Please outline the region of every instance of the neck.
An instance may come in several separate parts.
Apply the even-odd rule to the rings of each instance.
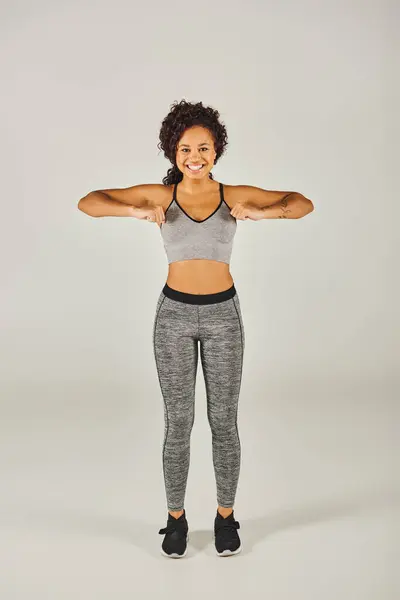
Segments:
[[[184,176],[181,182],[179,182],[179,188],[188,194],[192,194],[203,193],[208,191],[215,186],[215,182],[209,177],[196,180],[185,176]]]

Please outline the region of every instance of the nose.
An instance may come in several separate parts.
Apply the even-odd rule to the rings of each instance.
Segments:
[[[200,162],[200,156],[198,152],[193,152],[195,153],[191,153],[190,158],[190,159],[193,163]]]

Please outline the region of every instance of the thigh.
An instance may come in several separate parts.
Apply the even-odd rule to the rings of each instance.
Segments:
[[[225,410],[230,407],[234,409],[237,402],[241,384],[244,350],[244,327],[238,300],[235,296],[225,302],[206,306],[207,310],[201,311],[200,328],[200,353],[206,388],[209,407],[218,411]]]
[[[188,309],[187,305],[164,296],[158,299],[153,331],[153,346],[159,379],[165,401],[172,410],[174,405],[180,409],[193,404],[198,361],[197,318],[195,311]]]

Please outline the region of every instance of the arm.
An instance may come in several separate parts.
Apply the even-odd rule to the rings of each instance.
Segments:
[[[143,184],[126,188],[97,190],[90,192],[78,201],[78,209],[93,217],[114,216],[125,216],[141,218],[143,211],[156,206],[162,202],[163,194],[165,194],[165,186],[161,184]]]
[[[135,207],[112,199],[105,193],[98,191],[92,191],[80,200],[78,204],[78,209],[92,217],[117,216],[122,216],[131,217],[135,216]]]
[[[271,204],[261,207],[265,219],[277,218],[280,219],[290,218],[294,219],[303,217],[313,211],[314,207],[312,202],[300,193],[294,192],[287,192],[279,200]]]
[[[263,215],[262,218],[268,219],[275,218],[284,218],[297,219],[305,216],[314,210],[314,206],[311,200],[310,200],[303,195],[297,192],[283,191],[272,191],[253,186],[243,186],[234,186],[234,195],[237,203],[244,203],[260,210]]]

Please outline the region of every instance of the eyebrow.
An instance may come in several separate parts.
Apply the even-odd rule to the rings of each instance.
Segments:
[[[204,143],[199,143],[198,146],[207,145],[211,145],[207,142],[202,142]],[[178,148],[179,147],[183,146],[187,147],[191,147],[187,144],[179,144]]]

